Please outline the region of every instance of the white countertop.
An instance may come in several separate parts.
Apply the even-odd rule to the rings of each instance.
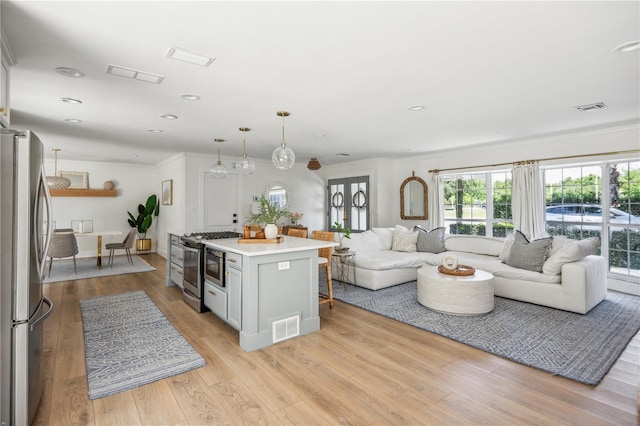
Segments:
[[[247,256],[257,256],[293,252],[330,247],[334,247],[339,245],[339,243],[326,241],[293,237],[289,236],[284,236],[284,241],[281,243],[239,243],[237,238],[228,239],[206,240],[202,240],[203,243],[210,247],[232,252]]]

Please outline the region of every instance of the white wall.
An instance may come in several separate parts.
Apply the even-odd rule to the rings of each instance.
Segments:
[[[157,219],[157,252],[166,258],[167,248],[166,233],[172,231],[181,231],[185,228],[186,194],[186,159],[184,154],[178,154],[163,161],[157,165],[157,176],[158,194],[161,194],[161,186],[163,181],[172,180],[173,190],[172,205],[160,205],[160,214]]]
[[[93,220],[94,231],[105,230],[118,230],[122,232],[123,236],[104,237],[103,244],[122,241],[127,232],[131,229],[127,221],[128,217],[127,210],[137,217],[137,206],[144,203],[151,194],[160,194],[156,167],[124,164],[93,162],[62,161],[58,159],[58,171],[80,171],[89,173],[89,188],[94,189],[102,189],[105,181],[110,180],[114,182],[118,195],[114,197],[52,197],[53,217],[57,228],[66,228],[71,227],[71,220]],[[97,242],[95,237],[78,238],[80,257],[96,256]],[[48,175],[54,175],[54,160],[45,160],[45,169]],[[154,245],[157,241],[156,234],[157,218],[154,218],[154,223],[147,236],[153,239]]]

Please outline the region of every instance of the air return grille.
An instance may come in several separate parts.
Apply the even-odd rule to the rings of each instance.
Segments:
[[[602,109],[606,108],[606,106],[603,102],[599,102],[597,103],[579,106],[573,107],[576,109],[581,112],[584,112],[593,110]]]
[[[297,336],[300,334],[300,319],[299,315],[298,315],[272,322],[272,333],[273,343],[288,339],[289,338]]]

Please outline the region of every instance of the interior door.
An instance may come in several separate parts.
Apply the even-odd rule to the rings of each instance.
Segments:
[[[207,231],[228,231],[232,230],[237,231],[238,223],[237,205],[238,183],[238,175],[228,174],[225,179],[215,179],[205,172],[204,180],[203,209],[203,229]]]

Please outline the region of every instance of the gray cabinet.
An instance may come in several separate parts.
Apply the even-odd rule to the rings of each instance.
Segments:
[[[211,310],[211,312],[226,322],[227,320],[227,292],[221,288],[205,280],[204,287],[204,305]]]
[[[228,310],[227,323],[236,329],[241,331],[242,321],[242,256],[236,253],[228,252],[227,254],[226,267],[226,286],[228,297]]]
[[[183,276],[184,256],[184,252],[180,244],[179,235],[169,234],[167,248],[168,246],[167,267],[167,286],[176,285],[182,288],[183,286]]]

